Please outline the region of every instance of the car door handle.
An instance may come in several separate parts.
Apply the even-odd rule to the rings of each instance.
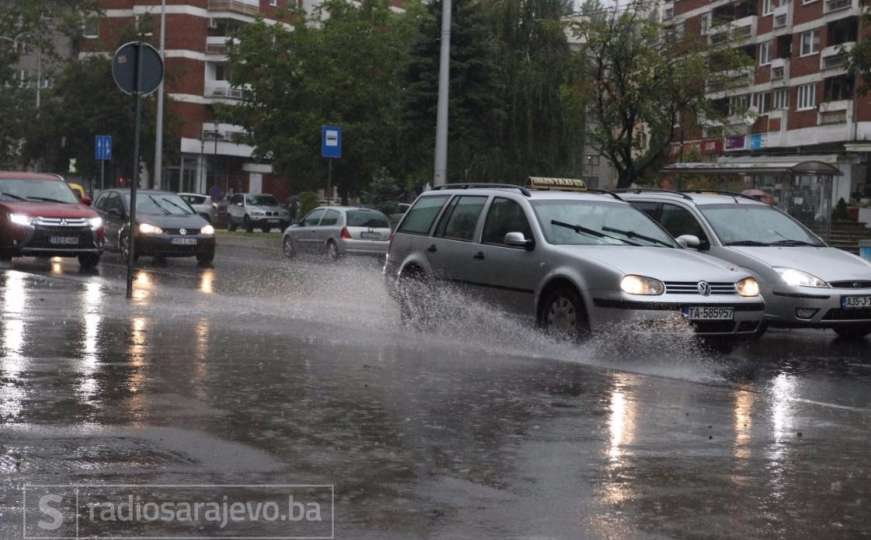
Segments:
[[[480,251],[474,255],[473,258],[477,260],[484,260],[485,258],[484,253]]]
[[[430,246],[429,247],[427,250],[428,252],[433,253],[437,252],[437,248],[435,244],[434,244]]]

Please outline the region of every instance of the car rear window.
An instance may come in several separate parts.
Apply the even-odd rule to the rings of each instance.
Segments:
[[[406,214],[399,228],[399,232],[417,234],[427,234],[441,209],[451,196],[445,195],[443,196],[433,196],[421,197]]]
[[[372,210],[352,210],[347,213],[347,225],[351,227],[386,228],[390,228],[389,222],[386,216],[380,212]]]

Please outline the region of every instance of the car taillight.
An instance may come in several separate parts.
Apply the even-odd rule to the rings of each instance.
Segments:
[[[349,240],[353,238],[352,237],[347,227],[343,227],[340,234],[341,238],[345,240]]]

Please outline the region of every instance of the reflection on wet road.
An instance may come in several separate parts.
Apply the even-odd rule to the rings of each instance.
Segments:
[[[284,260],[274,251],[241,245],[222,248],[213,269],[200,269],[191,261],[143,262],[136,273],[134,302],[124,301],[124,266],[110,254],[95,275],[79,274],[75,263],[23,259],[0,272],[0,476],[0,538],[20,538],[21,487],[25,484],[94,483],[232,484],[336,483],[336,536],[340,538],[501,538],[773,537],[850,538],[870,534],[868,450],[871,419],[871,342],[844,343],[823,332],[777,332],[726,355],[703,354],[687,340],[610,334],[580,348],[551,342],[525,326],[480,306],[456,306],[454,322],[435,334],[419,334],[400,327],[396,309],[383,290],[377,261]]]

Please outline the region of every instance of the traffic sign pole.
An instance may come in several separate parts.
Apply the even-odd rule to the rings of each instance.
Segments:
[[[141,41],[135,49],[135,71],[134,84],[136,100],[134,147],[133,179],[130,188],[130,207],[127,244],[128,249],[126,298],[131,299],[133,295],[133,270],[135,259],[135,234],[137,195],[140,167],[139,159],[140,143],[141,106],[142,98],[141,86],[142,76],[142,53],[143,45]]]

